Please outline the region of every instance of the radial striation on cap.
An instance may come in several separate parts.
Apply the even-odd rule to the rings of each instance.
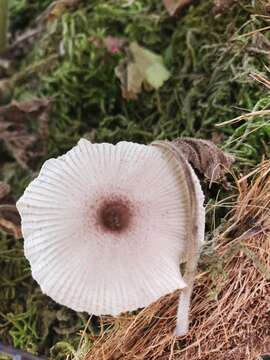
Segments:
[[[25,254],[30,263],[33,276],[39,284],[44,292],[56,301],[78,311],[86,311],[92,314],[109,314],[114,315],[146,306],[160,297],[177,289],[185,287],[179,268],[179,264],[185,250],[187,211],[187,198],[183,186],[184,178],[178,163],[172,155],[155,147],[126,142],[121,142],[115,145],[107,144],[93,144],[83,138],[77,146],[59,158],[46,161],[37,177],[27,188],[17,204],[22,220]]]

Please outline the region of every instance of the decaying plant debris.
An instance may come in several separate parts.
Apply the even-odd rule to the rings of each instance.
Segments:
[[[46,154],[47,150],[48,126],[50,106],[50,100],[43,98],[45,99],[35,99],[19,103],[14,101],[10,104],[0,108],[0,138],[5,144],[7,148],[13,155],[19,164],[24,168],[34,166],[37,159]],[[34,119],[33,129],[37,128],[36,131],[31,130],[31,123]]]
[[[0,229],[3,231],[14,235],[17,239],[21,237],[20,217],[15,204],[16,201],[14,196],[11,194],[11,190],[9,185],[5,183],[0,181]]]
[[[212,181],[215,181],[222,178],[226,172],[228,172],[230,168],[234,161],[234,157],[231,155],[220,150],[213,142],[205,140],[200,139],[184,138],[180,138],[173,141],[173,142],[189,163],[205,178]]]
[[[192,322],[190,333],[179,341],[172,337],[175,321],[178,292],[165,297],[136,315],[119,316],[115,322],[106,317],[103,324],[114,327],[108,332],[103,332],[100,337],[93,339],[95,343],[83,360],[106,359],[148,359],[152,360],[163,359],[201,359],[206,360],[213,359],[254,359],[259,355],[269,351],[270,340],[269,315],[270,293],[270,243],[269,230],[270,172],[270,161],[264,161],[252,175],[240,178],[236,183],[238,190],[238,198],[235,205],[227,219],[227,223],[215,237],[215,248],[210,256],[205,255],[201,265],[201,271],[196,280],[191,314]],[[209,268],[204,269],[207,263]],[[252,183],[248,185],[252,177]]]
[[[215,4],[213,9],[213,13],[216,14],[221,13],[229,9],[236,1],[237,0],[215,0]]]
[[[57,0],[52,2],[44,12],[38,17],[36,21],[39,22],[43,22],[52,21],[58,18],[61,14],[67,10],[73,10],[79,5],[80,1],[81,0]]]
[[[171,16],[176,14],[185,7],[193,2],[193,0],[163,0],[163,3],[166,9]]]
[[[126,58],[119,63],[115,70],[116,76],[120,79],[122,92],[122,96],[127,99],[136,99],[141,91],[143,85],[149,89],[154,89],[158,90],[171,75],[164,65],[162,57],[142,47],[137,42],[133,42],[125,47],[126,53]],[[106,46],[106,40],[104,40],[105,44]]]

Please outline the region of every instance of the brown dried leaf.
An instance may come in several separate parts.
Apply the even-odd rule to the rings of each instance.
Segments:
[[[10,191],[10,186],[4,182],[0,182],[0,230],[13,235],[17,239],[22,237],[20,222],[21,224],[20,216],[17,210],[15,203],[15,199]]]
[[[211,181],[215,181],[223,177],[225,173],[229,170],[234,160],[233,156],[224,152],[218,148],[215,144],[210,141],[200,139],[184,138],[180,138],[173,141],[180,149],[187,161],[207,179],[210,179]]]
[[[62,2],[57,2],[50,11],[47,16],[47,21],[52,21],[59,17],[66,9],[66,7],[65,3],[61,1]]]
[[[222,13],[227,10],[230,9],[233,4],[237,2],[237,0],[215,0],[215,4],[213,8],[213,13],[216,14]]]
[[[79,4],[80,0],[56,0],[48,6],[48,7],[45,11],[38,19],[38,21],[44,21],[49,22],[54,20],[58,18],[62,13],[68,9],[76,7]]]
[[[163,3],[168,12],[171,16],[175,15],[175,14],[186,6],[192,3],[195,0],[163,0]]]
[[[35,165],[35,161],[40,157],[45,155],[47,151],[48,126],[50,106],[50,100],[45,98],[43,99],[35,99],[19,103],[15,101],[6,106],[0,107],[0,140],[3,140],[7,148],[13,155],[17,161],[24,169]],[[35,132],[30,125],[38,128]]]

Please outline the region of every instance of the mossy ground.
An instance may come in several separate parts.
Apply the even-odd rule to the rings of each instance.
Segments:
[[[32,69],[31,74],[15,90],[14,99],[21,100],[39,96],[50,96],[54,102],[50,122],[49,151],[46,158],[59,155],[71,148],[83,136],[95,142],[115,142],[125,140],[148,143],[156,139],[170,139],[180,136],[189,136],[207,139],[219,139],[219,145],[236,156],[235,172],[245,172],[269,155],[270,126],[269,117],[255,117],[250,120],[217,128],[216,124],[247,112],[268,109],[270,105],[270,91],[250,78],[250,73],[255,72],[268,77],[269,49],[263,49],[256,35],[261,34],[270,40],[270,32],[259,30],[268,25],[270,18],[260,2],[255,4],[248,1],[240,1],[219,15],[213,15],[213,0],[196,1],[176,17],[169,17],[160,0],[144,0],[126,1],[114,0],[102,1],[94,0],[90,2],[82,1],[78,9],[71,12],[66,12],[50,23],[34,47],[20,63],[19,70],[23,72]],[[23,255],[22,242],[0,233],[0,340],[31,352],[50,355],[54,359],[63,359],[73,345],[76,349],[79,339],[78,331],[84,329],[88,318],[87,314],[78,314],[58,305],[42,294],[32,279],[29,266]],[[143,91],[136,100],[128,101],[122,98],[119,82],[113,71],[124,54],[109,54],[105,49],[97,48],[91,39],[106,36],[124,37],[162,55],[172,76],[159,91]],[[1,143],[1,179],[8,182],[18,197],[28,183],[37,173],[32,170],[22,170]],[[11,31],[25,29],[52,1],[11,0]],[[226,208],[225,203],[223,207],[209,206],[208,237],[221,220]],[[210,204],[233,194],[233,189],[220,191],[215,185],[208,193]],[[95,318],[87,328],[94,333],[99,326]],[[65,50],[65,55],[56,59],[61,43]]]

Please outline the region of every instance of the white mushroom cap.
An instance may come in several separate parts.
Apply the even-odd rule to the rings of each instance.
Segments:
[[[185,248],[187,211],[187,197],[182,185],[185,180],[176,159],[168,152],[162,151],[157,147],[125,142],[121,142],[116,145],[106,144],[92,144],[86,140],[82,140],[64,156],[46,161],[41,170],[39,175],[27,188],[17,204],[22,220],[25,254],[31,265],[32,273],[44,292],[58,302],[78,311],[86,311],[93,314],[116,314],[146,306],[166,294],[185,287],[179,268],[179,264]]]

